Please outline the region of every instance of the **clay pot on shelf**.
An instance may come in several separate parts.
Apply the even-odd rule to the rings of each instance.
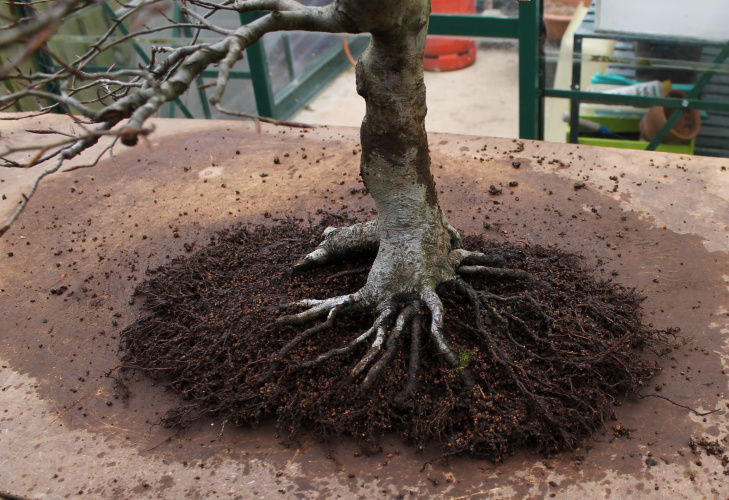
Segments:
[[[562,3],[568,4],[576,7],[578,5],[581,3],[586,7],[589,7],[592,2],[592,0],[558,0]]]
[[[700,131],[701,121],[699,110],[688,108],[664,140],[664,142],[686,142],[696,137]],[[653,106],[641,120],[639,126],[642,137],[649,141],[655,137],[671,115],[674,109],[663,106]],[[686,97],[686,93],[680,90],[673,89],[664,94],[664,97],[682,98]]]
[[[573,15],[560,14],[545,12],[543,16],[548,39],[556,41],[560,41],[572,19]],[[589,7],[591,0],[559,0],[559,3],[571,6],[576,8],[581,3],[587,7]],[[563,9],[559,9],[560,13]]]
[[[544,14],[543,18],[544,20],[548,40],[560,41],[562,38],[573,16],[556,15],[552,14]]]

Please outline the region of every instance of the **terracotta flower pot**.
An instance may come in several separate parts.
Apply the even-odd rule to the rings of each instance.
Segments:
[[[573,16],[569,16],[550,14],[545,14],[543,16],[548,39],[557,41],[561,40]]]
[[[573,16],[572,14],[567,15],[565,11],[566,6],[571,6],[573,9],[566,8],[573,11],[580,3],[588,8],[592,0],[559,0],[555,5],[554,13],[545,10],[543,17],[548,39],[556,41],[560,41],[564,34]]]
[[[701,124],[701,120],[699,111],[695,109],[688,109],[682,116],[663,141],[666,142],[686,142],[696,137],[700,130]],[[655,137],[671,115],[674,109],[663,106],[653,106],[641,120],[639,126],[642,137],[649,141]],[[680,90],[673,89],[664,94],[664,97],[682,98],[686,97],[686,93]]]
[[[563,3],[575,6],[575,7],[581,3],[586,7],[589,7],[592,1],[593,0],[560,0],[561,3]]]

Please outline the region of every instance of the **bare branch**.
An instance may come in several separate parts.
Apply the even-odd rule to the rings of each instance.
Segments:
[[[98,135],[91,135],[78,140],[71,145],[62,150],[54,165],[37,176],[27,194],[23,194],[23,199],[16,210],[0,229],[0,236],[4,235],[11,226],[14,221],[19,217],[36,191],[42,179],[58,171],[66,160],[74,157],[98,141]],[[99,125],[95,130],[100,134],[109,131],[116,123],[114,122],[106,122]]]
[[[227,30],[214,25],[207,21],[204,17],[193,11],[184,7],[181,7],[180,10],[182,14],[193,17],[199,21],[201,25],[205,27],[209,30],[226,36],[232,34],[232,30]]]
[[[30,168],[40,164],[56,156],[76,144],[88,140],[79,151],[72,156],[65,157],[64,160],[70,159],[80,153],[87,148],[94,145],[99,138],[106,136],[111,136],[115,138],[124,137],[124,135],[130,133],[119,130],[112,130],[99,126],[95,130],[87,131],[82,135],[70,135],[59,132],[53,132],[68,136],[66,139],[62,139],[51,143],[8,147],[0,152],[0,159],[10,154],[28,151],[38,151],[43,152],[60,148],[47,156],[34,158],[24,164],[11,160],[5,159],[8,163],[2,166],[6,167],[25,168]],[[141,130],[134,131],[135,134],[145,136],[151,133],[155,129],[151,126]]]
[[[223,2],[219,4],[203,0],[187,0],[187,3],[197,6],[209,9],[210,11],[205,16],[205,18],[209,18],[211,15],[220,10],[235,11],[234,7],[232,7],[233,0],[228,0]]]
[[[55,30],[72,14],[94,4],[96,0],[58,0],[52,7],[18,22],[0,34],[0,46],[21,42],[25,45],[3,70],[8,75],[13,71],[12,80],[17,86],[0,98],[0,109],[5,109],[27,98],[43,100],[39,105],[42,114],[59,107],[100,124],[95,130],[65,137],[50,143],[5,148],[0,157],[22,152],[38,152],[23,164],[15,159],[5,159],[6,165],[18,168],[28,168],[54,158],[54,164],[39,175],[15,213],[0,231],[4,232],[22,212],[43,178],[60,170],[63,163],[96,143],[101,136],[110,135],[126,145],[135,145],[139,137],[149,134],[153,128],[144,128],[145,121],[157,113],[163,105],[182,96],[209,66],[218,64],[218,79],[209,102],[225,114],[279,125],[306,128],[311,125],[265,118],[220,107],[233,66],[243,57],[244,50],[267,33],[285,30],[302,30],[320,32],[336,32],[353,31],[348,19],[337,10],[335,2],[323,7],[309,7],[293,0],[254,0],[216,3],[206,0],[191,0],[181,6],[181,13],[196,22],[175,22],[163,15],[168,22],[164,25],[146,28],[118,36],[123,24],[158,0],[120,3],[124,7],[112,21],[111,26],[82,54],[69,62],[44,46]],[[142,36],[180,28],[197,30],[191,45],[180,47],[153,47],[151,60],[144,68],[115,70],[88,72],[84,70],[98,56],[121,44]],[[232,31],[218,27],[207,20],[210,14],[222,9],[243,12],[254,10],[270,10],[268,14]],[[25,74],[15,65],[36,50],[43,50],[60,68],[56,71]],[[221,35],[218,41],[197,44],[197,37],[203,30]],[[192,11],[190,4],[208,9],[208,16]],[[95,97],[86,97],[81,93],[95,90]],[[112,131],[113,127],[126,119],[122,127]],[[74,168],[83,168],[97,164],[98,159],[89,165]],[[113,144],[103,151],[111,151]]]
[[[56,2],[48,9],[34,17],[26,19],[21,19],[15,26],[11,27],[0,34],[0,49],[25,40],[29,36],[33,36],[48,29],[50,26],[54,30],[62,19],[71,13],[79,10],[92,3],[92,0],[66,0]]]
[[[107,147],[103,149],[95,159],[91,162],[87,164],[77,165],[64,170],[62,171],[65,173],[70,172],[81,169],[89,168],[97,165],[100,160],[102,156],[108,152],[111,153],[119,137],[116,137]]]
[[[80,102],[62,91],[61,94],[55,94],[51,92],[30,89],[27,89],[12,93],[0,98],[0,107],[8,104],[12,104],[25,97],[34,97],[47,99],[56,101],[67,108],[73,108],[80,113],[88,118],[96,120],[98,112],[84,105]]]
[[[175,49],[163,47],[153,47],[153,53],[171,52],[169,56],[166,58],[153,69],[152,72],[156,77],[160,78],[165,75],[168,71],[190,55],[206,47],[207,47],[206,43],[201,45],[192,45],[181,47]]]
[[[304,123],[282,120],[278,120],[249,113],[237,111],[227,109],[218,104],[214,104],[215,108],[222,113],[231,116],[251,119],[257,123],[262,122],[280,126],[285,126],[295,128],[317,128],[313,125]]]
[[[76,65],[80,70],[84,67],[98,54],[108,49],[109,47],[102,48],[102,46],[119,28],[127,19],[136,14],[143,8],[148,5],[144,2],[141,2],[133,8],[131,8],[120,16],[113,20],[112,24],[104,34],[83,54],[76,60]]]
[[[294,0],[235,0],[233,4],[234,9],[240,12],[265,11],[288,11],[301,10],[309,8]]]
[[[136,130],[142,129],[143,123],[166,103],[177,98],[188,90],[193,81],[210,65],[223,62],[223,78],[218,80],[218,85],[224,87],[227,80],[226,68],[241,57],[243,50],[260,39],[266,33],[284,30],[301,30],[325,32],[340,32],[346,28],[335,8],[331,4],[325,7],[309,7],[288,12],[273,12],[242,27],[219,42],[205,46],[188,57],[184,61],[169,79],[155,87],[138,91],[110,106],[102,112],[101,119],[108,119],[115,116],[130,117],[125,129]],[[130,134],[121,141],[127,145],[135,145],[135,139]],[[215,98],[220,99],[223,92],[216,92]]]
[[[229,72],[233,65],[243,57],[243,49],[235,44],[230,44],[232,45],[225,57],[220,62],[218,66],[218,74],[216,84],[216,88],[209,100],[211,104],[218,105],[221,100],[226,88],[229,77]]]

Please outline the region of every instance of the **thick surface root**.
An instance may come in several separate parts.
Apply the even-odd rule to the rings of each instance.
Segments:
[[[308,253],[292,267],[292,272],[296,274],[312,268],[321,266],[332,261],[347,259],[354,255],[375,255],[379,245],[376,220],[362,223],[357,223],[350,226],[341,228],[333,227],[327,227],[324,231],[321,243],[312,251]]]
[[[367,370],[367,374],[361,382],[361,389],[366,390],[373,386],[381,372],[388,366],[399,349],[402,337],[410,336],[410,343],[417,346],[418,352],[411,352],[411,371],[417,373],[420,356],[420,338],[414,340],[412,336],[419,336],[422,330],[420,314],[426,311],[431,320],[429,334],[438,351],[454,369],[459,369],[459,362],[444,337],[444,312],[442,303],[435,291],[425,289],[419,298],[406,300],[402,303],[395,301],[377,305],[376,309],[383,311],[368,330],[357,336],[343,347],[334,348],[320,355],[315,359],[303,363],[299,366],[312,367],[339,356],[351,353],[362,343],[372,338],[369,348],[349,373],[354,381]],[[307,308],[305,311],[282,317],[276,324],[284,326],[298,325],[327,314],[327,320],[300,333],[275,354],[273,367],[266,375],[265,381],[280,364],[280,360],[302,341],[319,332],[325,327],[332,328],[338,313],[356,308],[374,308],[374,306],[366,303],[359,293],[322,300],[314,300],[308,299],[297,302],[295,306]],[[418,325],[413,327],[416,318],[418,318]]]
[[[615,284],[595,280],[576,257],[540,248],[514,249],[467,237],[464,250],[454,250],[455,268],[481,268],[446,283],[438,289],[397,298],[386,304],[366,304],[358,292],[366,283],[367,260],[352,260],[288,276],[296,255],[305,255],[316,231],[287,223],[273,228],[240,229],[220,235],[211,246],[152,272],[136,292],[145,298],[144,315],[122,332],[123,364],[159,378],[182,395],[184,402],[164,417],[166,424],[181,426],[206,414],[240,424],[276,416],[282,436],[294,436],[304,427],[323,436],[349,434],[373,451],[384,434],[395,431],[417,445],[440,441],[449,453],[465,452],[498,460],[522,445],[549,453],[575,444],[612,416],[617,398],[643,385],[658,369],[638,347],[661,348],[666,332],[653,332],[640,323],[639,297]]]

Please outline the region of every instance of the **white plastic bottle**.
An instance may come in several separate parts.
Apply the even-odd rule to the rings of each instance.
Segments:
[[[655,80],[653,81],[645,82],[613,89],[603,92],[608,94],[631,95],[654,97],[660,97],[662,96],[671,89],[671,83],[669,80],[663,81]]]

